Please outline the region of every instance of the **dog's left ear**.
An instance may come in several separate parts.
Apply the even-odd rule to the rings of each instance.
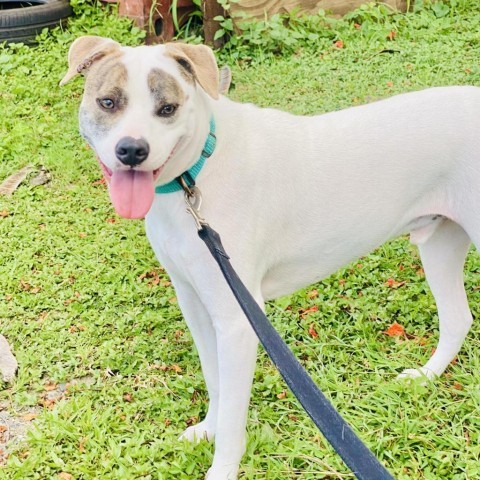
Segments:
[[[107,38],[96,36],[82,36],[75,40],[70,47],[68,55],[68,59],[69,67],[67,72],[60,82],[60,86],[63,86],[75,76],[88,70],[93,63],[103,57],[119,49],[122,45],[112,40]]]
[[[218,100],[219,92],[219,72],[215,57],[212,50],[208,47],[204,45],[192,45],[180,43],[170,43],[165,45],[166,49],[165,52],[179,63],[181,67],[185,69],[192,74],[195,79],[209,96]]]

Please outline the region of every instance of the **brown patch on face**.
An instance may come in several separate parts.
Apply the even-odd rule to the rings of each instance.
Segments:
[[[92,66],[87,76],[84,94],[85,115],[89,117],[88,122],[94,129],[98,129],[101,133],[108,131],[125,109],[128,103],[128,98],[126,92],[128,77],[127,67],[120,60],[123,53],[119,52],[114,54],[109,55]],[[103,99],[110,99],[113,103],[113,108],[109,109],[102,108],[99,101]]]
[[[176,107],[181,106],[185,100],[185,94],[179,83],[171,74],[159,69],[152,69],[148,75],[147,81],[148,83],[148,87],[154,100],[154,112],[157,113],[166,105],[172,105]]]

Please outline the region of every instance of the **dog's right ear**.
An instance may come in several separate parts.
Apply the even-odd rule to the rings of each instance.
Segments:
[[[60,82],[60,86],[64,85],[74,77],[79,74],[87,71],[93,63],[108,54],[120,49],[121,45],[113,40],[107,38],[96,36],[82,36],[75,40],[69,49],[68,58],[69,67],[67,72]]]

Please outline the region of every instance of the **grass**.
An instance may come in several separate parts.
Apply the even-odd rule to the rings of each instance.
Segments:
[[[25,183],[9,198],[0,197],[0,285],[0,331],[12,342],[21,367],[17,381],[0,392],[0,400],[14,415],[22,416],[25,407],[42,406],[26,440],[14,451],[0,471],[1,479],[201,479],[211,460],[213,447],[205,442],[196,447],[176,441],[182,430],[205,413],[207,396],[196,355],[167,277],[151,252],[140,221],[126,221],[115,216],[93,157],[78,134],[76,114],[82,88],[82,79],[60,90],[57,84],[66,68],[66,54],[72,38],[85,33],[107,35],[125,43],[138,44],[142,34],[126,22],[86,4],[76,4],[77,16],[66,31],[43,35],[38,48],[16,47],[0,49],[0,180],[27,164],[50,171],[51,183],[35,187]],[[416,249],[404,237],[385,245],[322,282],[269,305],[270,318],[325,393],[397,479],[432,479],[472,480],[480,477],[480,327],[475,324],[456,363],[438,380],[426,386],[394,381],[398,371],[426,362],[437,341],[437,320],[433,299],[425,283]],[[398,93],[435,85],[480,84],[480,5],[475,0],[451,2],[449,11],[427,8],[410,15],[389,16],[367,7],[344,21],[331,23],[318,41],[301,45],[292,53],[277,56],[256,51],[239,59],[230,50],[220,54],[221,63],[232,63],[234,84],[230,97],[305,114],[342,108]],[[353,477],[304,414],[262,351],[259,359],[250,411],[248,451],[242,465],[242,479],[337,479]],[[466,285],[474,317],[479,317],[478,254],[472,251],[467,258]],[[72,382],[63,398],[49,401],[47,392],[62,382]],[[390,338],[384,332],[394,321],[404,326],[408,336]]]

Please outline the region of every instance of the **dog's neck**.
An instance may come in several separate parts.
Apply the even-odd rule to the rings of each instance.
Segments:
[[[182,185],[181,180],[182,178],[188,188],[195,185],[195,179],[202,169],[206,161],[212,154],[216,146],[215,127],[215,120],[212,115],[210,122],[210,129],[203,147],[201,154],[195,164],[175,179],[165,184],[156,186],[155,193],[162,194],[170,193],[182,190]]]

